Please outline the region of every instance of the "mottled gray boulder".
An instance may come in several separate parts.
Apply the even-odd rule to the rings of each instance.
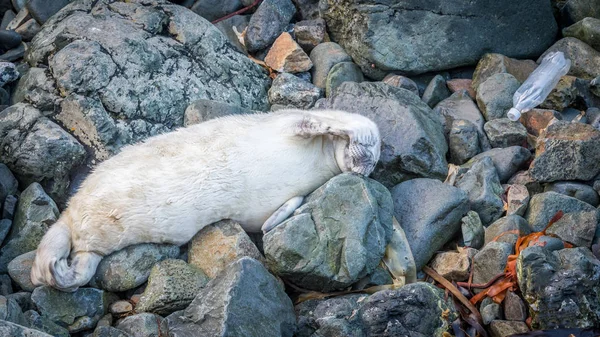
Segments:
[[[477,103],[483,115],[487,121],[505,117],[506,113],[513,105],[512,99],[514,94],[520,85],[519,81],[513,76],[507,73],[500,73],[491,76],[478,86],[476,100],[477,98]]]
[[[461,219],[461,230],[464,246],[479,249],[484,245],[485,235],[485,229],[477,212],[469,211],[466,216]]]
[[[492,1],[464,2],[442,1],[424,3],[416,0],[399,3],[378,2],[376,6],[371,1],[331,0],[323,0],[320,8],[333,40],[341,44],[369,77],[380,80],[388,72],[397,70],[407,74],[417,74],[448,69],[476,63],[485,52],[500,53],[511,57],[524,58],[534,57],[540,54],[554,41],[557,30],[550,3],[538,0],[500,2]],[[526,17],[520,14],[531,13]]]
[[[335,177],[306,197],[304,203],[294,212],[292,217],[282,223],[264,236],[264,249],[269,267],[276,274],[304,288],[320,291],[328,291],[346,288],[374,270],[379,263],[392,234],[392,220],[393,204],[388,190],[376,181],[351,174],[343,174]]]
[[[496,238],[496,242],[507,242],[514,246],[519,236],[523,236],[532,233],[527,221],[521,216],[514,214],[503,217],[495,221],[485,229],[485,243],[486,245]],[[505,233],[506,232],[517,230],[519,234],[511,233]]]
[[[447,146],[439,115],[435,114],[429,107],[410,91],[381,83],[363,82],[364,83],[345,82],[323,103],[322,108],[338,109],[361,114],[372,119],[379,126],[382,142],[380,162],[371,176],[388,187],[413,177],[422,177],[444,179],[447,174],[447,163],[445,157]]]
[[[518,60],[500,54],[490,53],[486,53],[479,61],[473,75],[472,86],[474,90],[478,89],[479,85],[495,74],[506,73],[511,75],[516,78],[520,83],[524,82],[537,66],[536,62],[532,60]]]
[[[36,253],[35,250],[21,255],[12,260],[8,265],[7,270],[9,274],[11,279],[20,286],[23,290],[31,292],[35,289],[35,286],[32,284],[30,276],[31,270]]]
[[[81,144],[61,127],[49,119],[41,115],[40,111],[28,104],[19,103],[0,112],[0,155],[4,164],[8,166],[24,187],[36,181],[41,183],[51,196],[63,202],[69,183],[69,173],[83,162],[85,157],[85,150]]]
[[[436,75],[429,83],[423,92],[422,99],[429,107],[433,108],[441,101],[450,96],[450,92],[446,85],[446,81],[444,77],[440,75]]]
[[[280,73],[275,79],[269,91],[269,101],[272,105],[276,104],[301,109],[308,109],[312,108],[318,99],[323,95],[322,90],[311,83],[289,73]]]
[[[558,181],[545,185],[544,192],[552,191],[570,196],[586,202],[593,206],[597,207],[600,202],[600,198],[598,194],[593,187],[586,184],[570,181]]]
[[[463,167],[468,168],[484,158],[488,157],[491,158],[496,170],[501,183],[505,183],[520,169],[524,166],[531,157],[530,151],[523,147],[519,146],[512,146],[505,148],[495,148],[481,153],[477,155],[464,165]]]
[[[477,212],[484,226],[486,226],[501,217],[504,205],[501,197],[503,190],[494,165],[491,158],[487,157],[476,162],[454,185],[467,193],[470,205],[470,209]]]
[[[33,310],[29,310],[24,313],[27,325],[31,328],[44,332],[56,337],[70,337],[69,330],[59,325],[47,317],[46,316],[42,316],[37,312]]]
[[[533,318],[531,324],[534,329],[575,328],[595,327],[600,326],[600,261],[594,257],[589,249],[581,247],[562,250],[551,252],[543,247],[530,247],[521,252],[517,260],[517,271],[519,288],[529,305],[529,313]]]
[[[355,63],[351,62],[342,62],[333,66],[329,72],[325,83],[326,89],[326,96],[328,97],[332,95],[333,93],[342,83],[347,81],[360,83],[364,81],[364,77],[361,70]]]
[[[117,323],[115,327],[127,333],[132,337],[163,337],[168,331],[167,321],[158,315],[150,313],[142,313],[127,317]]]
[[[591,17],[587,17],[582,20],[562,30],[563,36],[566,37],[573,37],[578,39],[584,42],[596,50],[600,50],[600,19]]]
[[[147,285],[138,303],[135,308],[137,312],[152,312],[161,315],[168,315],[175,311],[185,309],[192,301],[198,293],[208,282],[209,278],[205,273],[181,260],[169,259],[157,263],[151,270]]]
[[[454,164],[461,165],[476,155],[481,152],[478,126],[468,120],[460,119],[455,119],[452,124],[448,134],[448,148],[450,157],[449,161]]]
[[[19,337],[54,337],[44,332],[33,329],[27,328],[27,327],[2,320],[0,320],[0,335],[4,336]]]
[[[32,67],[49,67],[44,74],[64,99],[58,103],[56,118],[82,142],[92,150],[90,159],[104,159],[117,151],[123,146],[183,125],[184,110],[190,103],[200,99],[210,99],[258,110],[266,110],[269,79],[261,68],[231,46],[224,35],[210,23],[187,8],[159,0],[149,6],[142,0],[124,2],[115,0],[72,2],[47,21],[31,43],[25,58]],[[49,90],[43,90],[43,94],[30,95],[29,100],[37,107],[39,102],[47,105],[52,101]],[[41,85],[46,88],[46,82],[38,72]]]
[[[13,94],[12,99],[13,103],[30,102],[35,102],[35,107],[44,112],[50,112],[59,107],[61,100],[60,95],[53,80],[49,69],[47,69],[36,67],[30,67],[27,71],[23,73]]]
[[[450,328],[450,323],[458,316],[450,299],[446,299],[442,290],[428,283],[419,282],[406,285],[398,290],[386,290],[378,292],[368,298],[364,303],[359,313],[367,331],[367,336],[425,336],[440,337]],[[442,312],[448,314],[447,319],[442,318]]]
[[[176,312],[167,317],[169,332],[170,337],[195,336],[243,336],[252,337],[273,336],[292,337],[295,330],[296,320],[292,302],[286,294],[282,285],[274,276],[270,274],[260,262],[248,257],[244,257],[229,266],[226,272],[209,282],[199,293],[187,309]]]
[[[47,195],[39,184],[34,183],[22,192],[13,223],[11,232],[6,239],[6,243],[0,250],[0,273],[6,273],[9,262],[18,256],[25,253],[36,249],[49,226],[56,221],[59,215],[59,211],[53,200]]]
[[[541,55],[538,60],[538,64],[548,54],[552,52],[560,51],[564,53],[565,58],[571,60],[571,66],[568,74],[577,77],[590,80],[600,75],[600,51],[598,51],[581,41],[573,37],[566,37],[559,40]]]
[[[525,215],[530,227],[534,231],[541,231],[547,226],[550,220],[558,211],[562,211],[566,214],[570,213],[591,212],[595,212],[596,208],[586,203],[575,198],[554,192],[547,192],[543,193],[537,194],[531,198],[529,206]]]
[[[419,178],[404,182],[396,186],[391,190],[394,203],[394,214],[405,233],[412,250],[417,270],[421,269],[438,250],[460,230],[461,219],[469,210],[467,194],[458,188],[444,184],[434,179]]]
[[[337,64],[343,62],[351,62],[352,60],[350,56],[345,52],[343,48],[336,43],[332,42],[325,42],[316,46],[310,53],[310,58],[313,64],[313,68],[311,70],[313,85],[325,90],[327,77],[331,69]]]
[[[207,99],[201,99],[192,103],[186,108],[184,116],[184,126],[187,126],[204,122],[213,119],[230,115],[250,114],[255,112],[254,111],[235,105]]]
[[[576,246],[591,248],[592,242],[596,231],[599,226],[599,214],[597,210],[594,211],[571,213],[565,215],[559,220],[547,229],[546,233],[555,235],[564,241],[568,242]]]
[[[5,202],[4,201],[8,195],[12,195],[17,194],[18,182],[12,173],[7,166],[0,162],[0,204]]]
[[[297,330],[295,334],[296,337],[311,337],[315,336],[332,337],[338,336],[359,337],[366,336],[365,328],[359,315],[353,314],[360,309],[362,302],[368,298],[368,295],[362,294],[351,294],[327,299],[316,299],[305,301],[297,305],[295,309],[298,319]]]
[[[436,105],[434,112],[442,116],[442,121],[446,135],[450,133],[455,121],[462,120],[470,122],[476,126],[478,134],[478,144],[481,152],[491,149],[487,136],[484,130],[484,126],[485,120],[478,108],[471,98],[466,90],[462,90],[456,92]]]
[[[296,9],[291,0],[266,0],[261,3],[256,11],[252,16],[248,25],[245,37],[245,45],[249,52],[253,52],[263,50],[270,46],[285,29],[296,12]]]
[[[473,283],[486,283],[488,282],[497,275],[503,272],[506,266],[508,256],[514,253],[514,245],[506,242],[488,242],[473,258]]]
[[[600,172],[600,137],[600,131],[587,124],[558,121],[552,124],[542,131],[537,141],[535,157],[530,169],[531,176],[536,180],[542,182],[550,182],[560,180],[590,180]]]
[[[46,317],[55,323],[65,327],[72,333],[93,328],[101,317],[106,313],[111,296],[107,293],[101,290],[92,288],[79,288],[77,291],[69,293],[60,291],[48,286],[42,286],[37,288],[33,291],[31,299],[35,304],[41,316]]]
[[[147,243],[130,246],[109,255],[103,258],[98,267],[96,273],[90,282],[91,286],[114,292],[119,291],[124,291],[136,288],[146,282],[155,263],[165,259],[178,257],[180,251],[178,246],[165,244],[164,245]]]
[[[514,122],[507,118],[501,117],[487,122],[484,126],[484,129],[488,137],[491,146],[495,148],[504,148],[512,146],[527,146],[527,129],[519,122]]]

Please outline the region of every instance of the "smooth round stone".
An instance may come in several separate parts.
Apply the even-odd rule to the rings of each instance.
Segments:
[[[344,82],[355,82],[359,83],[364,81],[364,77],[360,68],[360,67],[352,62],[342,62],[333,66],[329,72],[327,76],[326,83],[326,96],[329,97],[333,92],[336,88]]]

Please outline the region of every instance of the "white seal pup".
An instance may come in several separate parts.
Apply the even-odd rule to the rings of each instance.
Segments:
[[[142,243],[169,243],[179,245],[186,243],[203,227],[223,219],[236,220],[249,232],[268,231],[289,216],[302,203],[302,198],[341,172],[353,172],[367,176],[372,172],[380,154],[380,135],[375,123],[361,115],[329,110],[317,111],[285,110],[276,113],[227,116],[150,138],[142,143],[126,147],[117,155],[99,164],[85,180],[57,221],[44,236],[37,250],[31,273],[31,280],[35,286],[46,284],[64,291],[73,291],[89,282],[103,256],[131,245]]]

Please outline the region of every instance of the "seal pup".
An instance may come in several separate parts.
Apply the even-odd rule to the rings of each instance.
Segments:
[[[90,282],[102,257],[130,245],[142,243],[167,243],[181,245],[187,242],[203,227],[223,219],[230,219],[240,223],[247,232],[268,231],[288,217],[300,204],[305,196],[341,172],[353,172],[367,176],[373,171],[380,154],[380,136],[376,124],[364,116],[341,111],[327,110],[317,111],[284,110],[274,113],[227,116],[150,138],[140,144],[124,147],[120,153],[99,164],[84,181],[56,222],[44,236],[37,250],[31,273],[31,280],[35,286],[46,284],[64,291],[73,291]]]

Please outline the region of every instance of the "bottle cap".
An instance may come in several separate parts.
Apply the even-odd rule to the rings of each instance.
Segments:
[[[517,109],[516,108],[512,108],[508,111],[507,116],[511,121],[515,121],[519,120],[520,116],[521,116],[521,112]]]

